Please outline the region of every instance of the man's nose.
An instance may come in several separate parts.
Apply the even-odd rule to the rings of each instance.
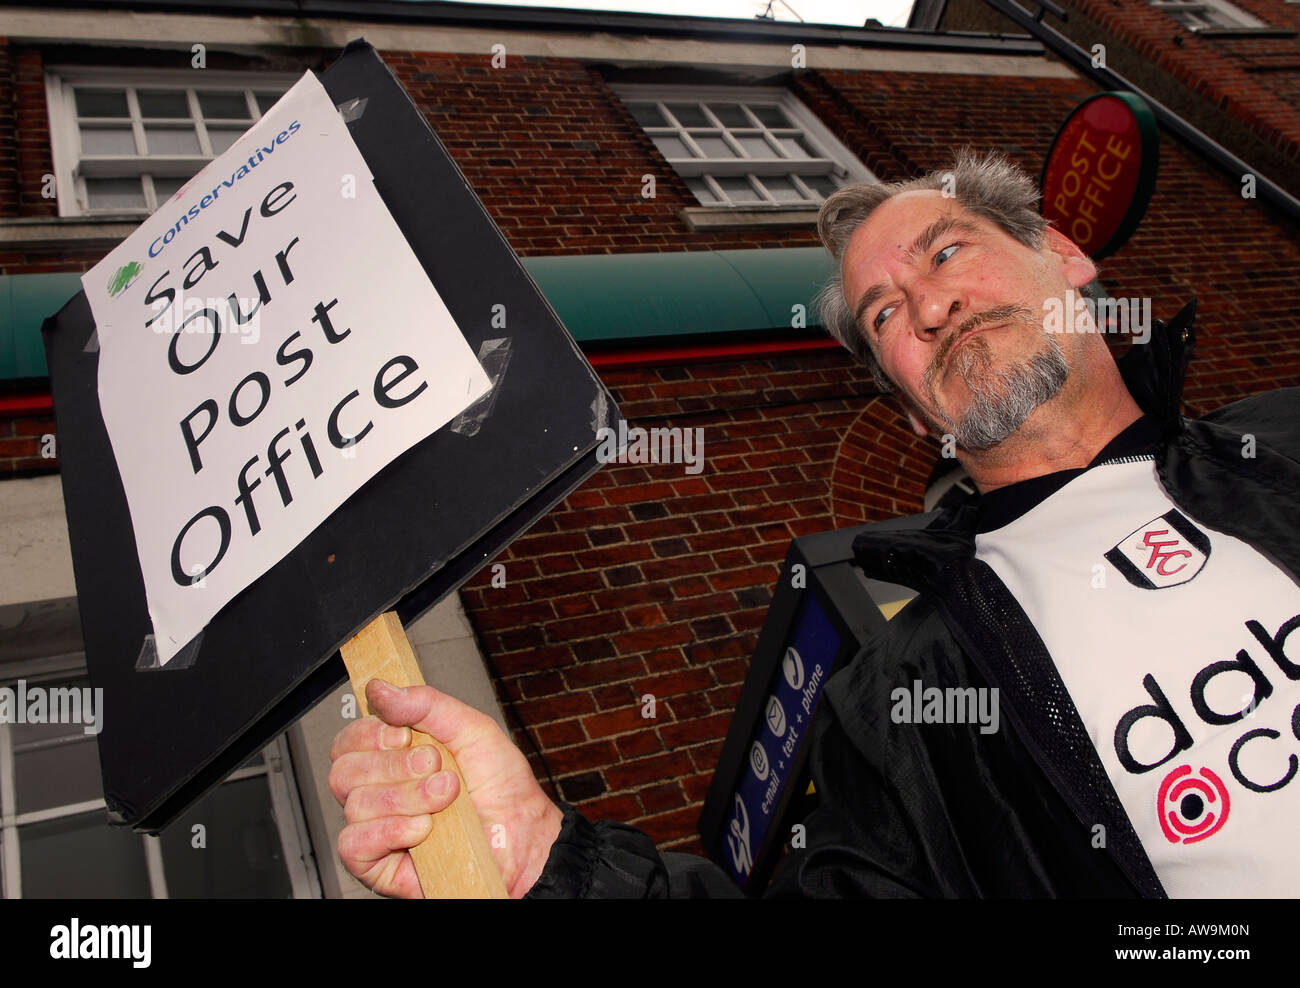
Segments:
[[[965,307],[965,301],[959,292],[951,288],[937,288],[933,286],[927,289],[918,289],[913,296],[914,309],[912,323],[916,336],[924,342],[935,342],[944,331],[956,325]]]

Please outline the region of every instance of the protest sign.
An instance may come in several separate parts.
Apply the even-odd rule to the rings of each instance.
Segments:
[[[617,407],[421,114],[371,47],[355,42],[319,77],[331,107],[308,128],[306,115],[271,121],[237,167],[208,168],[154,219],[143,253],[119,254],[43,327],[59,437],[62,478],[88,670],[109,711],[99,741],[106,802],[112,821],[154,834],[347,678],[339,649],[382,624],[374,619],[391,610],[407,626],[487,563],[597,468],[600,436],[621,423]],[[279,173],[294,160],[294,142],[337,130],[341,119],[361,158],[315,156],[309,174]],[[381,240],[380,222],[358,205],[369,191],[378,196],[405,245]],[[236,204],[210,235],[191,241],[196,219],[229,200]],[[225,603],[174,607],[193,592]],[[166,334],[141,322],[172,319]]]

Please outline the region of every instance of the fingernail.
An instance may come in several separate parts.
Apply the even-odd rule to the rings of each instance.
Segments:
[[[406,727],[385,726],[381,732],[380,741],[382,749],[400,749],[408,746],[410,741],[410,730]]]
[[[376,685],[383,693],[397,693],[402,694],[406,693],[406,689],[395,685],[384,680],[378,678],[370,680],[370,683]]]
[[[434,752],[431,746],[422,746],[413,750],[410,762],[412,769],[421,775],[432,771],[434,767]]]
[[[430,795],[439,796],[446,794],[450,787],[451,781],[449,772],[441,771],[429,777],[426,783],[426,787],[427,791]]]

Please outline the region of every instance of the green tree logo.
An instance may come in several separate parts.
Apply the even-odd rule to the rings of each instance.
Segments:
[[[115,272],[108,285],[108,292],[111,297],[115,297],[130,286],[139,276],[143,269],[142,265],[135,261],[131,261],[121,267]]]

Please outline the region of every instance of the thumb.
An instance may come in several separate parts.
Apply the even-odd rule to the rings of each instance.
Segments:
[[[366,697],[372,713],[387,723],[397,726],[409,726],[446,745],[454,750],[478,738],[485,724],[495,727],[495,722],[485,715],[451,696],[425,684],[403,688],[376,677],[366,684]]]

